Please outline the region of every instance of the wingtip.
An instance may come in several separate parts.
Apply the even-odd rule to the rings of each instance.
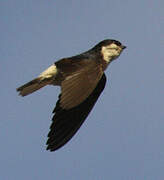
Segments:
[[[97,100],[104,88],[106,83],[106,78],[105,74],[104,74],[93,92],[85,101],[76,107],[73,108],[69,110],[65,110],[61,107],[60,106],[60,99],[61,95],[59,95],[59,99],[56,104],[56,106],[53,112],[54,113],[55,113],[52,119],[54,121],[53,122],[50,127],[50,131],[48,134],[47,147],[46,149],[52,152],[57,150],[64,146],[76,133],[84,121],[87,117]]]
[[[57,149],[53,148],[52,148],[48,145],[46,149],[48,151],[52,152],[57,150],[58,148]]]
[[[49,138],[46,143],[46,147],[47,145],[46,150],[52,152],[56,150],[54,147],[53,148],[49,141]]]

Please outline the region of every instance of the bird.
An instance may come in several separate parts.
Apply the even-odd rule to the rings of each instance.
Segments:
[[[19,93],[20,96],[26,96],[42,88],[47,85],[60,86],[61,90],[53,112],[52,122],[50,128],[48,135],[47,146],[47,150],[51,151],[55,151],[59,149],[65,145],[75,134],[79,129],[89,114],[106,85],[106,78],[105,71],[109,65],[113,60],[117,59],[126,47],[118,41],[113,39],[105,39],[97,44],[89,50],[79,54],[71,57],[63,58],[55,62],[38,76],[31,81],[21,86],[16,89]]]

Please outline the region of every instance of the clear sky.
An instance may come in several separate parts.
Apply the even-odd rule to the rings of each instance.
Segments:
[[[59,180],[148,180],[162,180],[164,176],[164,54],[164,0],[158,0],[86,0],[27,0],[0,0],[0,7],[0,76],[1,83],[0,104],[1,108],[0,129],[0,180],[48,180],[52,179]],[[84,124],[70,142],[61,149],[55,152],[46,151],[46,142],[53,111],[60,89],[56,87],[47,87],[29,96],[23,98],[18,96],[15,88],[34,78],[42,71],[58,59],[78,54],[89,49],[102,40],[107,38],[119,40],[128,47],[117,60],[111,64],[106,73],[108,80],[104,91]]]

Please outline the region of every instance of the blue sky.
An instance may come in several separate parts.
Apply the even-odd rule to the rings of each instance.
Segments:
[[[19,179],[28,180],[37,180],[52,179],[63,180],[67,179],[74,180],[98,180],[102,179],[121,180],[160,180],[164,178],[164,83],[164,58],[163,54],[164,44],[163,34],[164,30],[164,2],[160,0],[140,0],[136,1],[126,0],[89,0],[71,0],[67,1],[61,0],[51,1],[40,0],[34,1],[17,0],[13,1],[6,0],[0,2],[0,19],[1,25],[0,32],[1,38],[0,45],[1,69],[0,73],[1,81],[1,101],[0,140],[1,144],[0,153],[0,179],[7,180]],[[47,87],[29,96],[22,98],[17,95],[16,88],[34,78],[47,67],[60,58],[75,55],[87,50],[100,41],[107,38],[119,40],[128,47],[118,60],[112,63],[106,72],[108,80],[104,91],[82,127],[69,143],[61,149],[55,152],[48,152],[45,145],[54,107],[60,90],[58,87]]]

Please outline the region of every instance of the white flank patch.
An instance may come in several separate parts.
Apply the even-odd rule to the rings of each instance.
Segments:
[[[51,66],[44,71],[39,75],[39,77],[45,79],[43,78],[48,78],[55,77],[58,71],[56,66],[54,65]]]

